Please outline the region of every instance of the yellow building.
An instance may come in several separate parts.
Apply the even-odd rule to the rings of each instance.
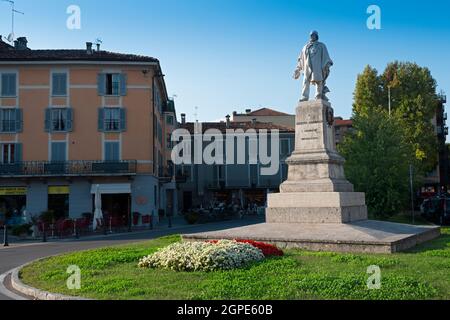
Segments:
[[[69,216],[74,218],[93,211],[93,193],[98,186],[102,194],[103,210],[111,215],[129,218],[131,212],[138,212],[144,215],[156,214],[159,209],[166,209],[166,195],[172,196],[174,187],[167,168],[169,161],[165,134],[172,131],[176,124],[175,108],[167,93],[164,78],[159,61],[150,57],[101,51],[99,46],[94,50],[90,42],[82,50],[32,50],[28,48],[26,38],[19,38],[13,48],[0,39],[0,211],[6,212],[10,216],[26,209],[29,213],[38,214],[49,209],[57,212],[59,216]]]

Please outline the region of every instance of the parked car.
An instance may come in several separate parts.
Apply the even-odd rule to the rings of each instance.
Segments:
[[[424,200],[420,207],[421,213],[424,218],[429,221],[438,224],[445,224],[450,223],[450,198],[446,197],[435,197],[428,199]]]

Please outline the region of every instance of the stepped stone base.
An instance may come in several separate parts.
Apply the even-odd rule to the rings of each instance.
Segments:
[[[183,241],[199,241],[229,239],[247,239],[274,244],[283,249],[288,249],[292,248],[316,251],[351,252],[356,253],[392,253],[404,251],[424,242],[431,240],[440,236],[440,228],[432,226],[416,226],[378,221],[365,220],[348,224],[311,224],[289,223],[265,223],[226,230],[183,235]]]
[[[365,194],[352,192],[302,192],[300,193],[286,193],[270,194],[268,197],[268,207],[266,211],[266,221],[269,223],[346,223],[364,220],[368,220],[367,208],[365,204]]]

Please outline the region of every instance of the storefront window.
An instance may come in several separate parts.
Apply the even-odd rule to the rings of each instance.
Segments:
[[[51,186],[48,190],[48,210],[54,212],[55,220],[64,219],[69,217],[69,187],[65,186]]]

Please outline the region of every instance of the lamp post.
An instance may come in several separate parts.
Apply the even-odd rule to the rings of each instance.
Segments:
[[[3,246],[6,247],[8,247],[9,246],[8,237],[7,223],[5,221],[4,228],[4,242]]]
[[[410,168],[410,180],[411,198],[411,204],[412,224],[415,224],[414,204],[414,199],[413,174],[413,166],[411,163]]]

